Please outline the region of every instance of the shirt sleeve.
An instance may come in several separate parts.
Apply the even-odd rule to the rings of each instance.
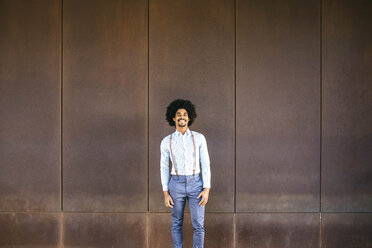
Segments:
[[[199,149],[200,159],[202,172],[203,180],[203,187],[206,188],[211,188],[211,179],[210,160],[207,145],[206,139],[205,139],[204,135],[201,134],[201,145]]]
[[[168,191],[169,173],[169,153],[167,149],[165,139],[161,142],[160,149],[161,153],[160,164],[161,184],[162,184],[163,191]]]

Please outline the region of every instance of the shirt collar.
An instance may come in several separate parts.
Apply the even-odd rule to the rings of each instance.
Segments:
[[[174,133],[176,136],[182,136],[182,133],[180,132],[176,129]],[[185,133],[186,136],[190,136],[191,134],[190,130],[188,127]]]

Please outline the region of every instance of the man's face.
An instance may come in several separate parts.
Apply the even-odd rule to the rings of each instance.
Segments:
[[[189,119],[187,111],[184,109],[178,109],[174,118],[173,117],[174,122],[175,120],[176,126],[183,127],[187,126],[190,119]]]

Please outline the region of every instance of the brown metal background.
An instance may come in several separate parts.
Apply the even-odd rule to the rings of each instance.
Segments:
[[[211,1],[131,0],[106,1],[94,0],[0,0],[0,247],[172,247],[170,209],[165,208],[160,180],[160,140],[174,130],[165,122],[165,111],[168,104],[176,98],[186,98],[196,104],[198,117],[191,128],[206,135],[211,162],[212,187],[205,217],[205,247],[372,247],[372,136],[372,5],[369,1],[325,0],[296,1],[224,0]],[[189,211],[186,205],[184,228],[184,247],[192,247],[192,228]]]
[[[41,212],[37,213],[25,212],[14,212],[12,213],[0,213],[0,247],[37,247],[41,248],[54,247],[61,247],[62,243],[61,244],[62,225],[60,213],[51,213]]]
[[[253,243],[253,247],[298,247],[309,248],[318,247],[319,243],[319,213],[252,213],[248,214],[236,214],[236,247],[239,248],[250,247]]]
[[[61,205],[60,188],[61,175],[60,171],[61,155],[61,141],[60,132],[61,128],[60,107],[60,54],[61,36],[60,32],[61,18],[61,10],[58,1],[50,1],[46,0],[37,2],[1,0],[0,5],[0,211],[58,211]]]
[[[101,212],[105,211],[142,212],[147,210],[147,132],[146,128],[147,108],[147,14],[146,10],[147,2],[135,0],[131,1],[87,1],[63,0],[63,209],[67,211],[84,211]]]
[[[301,4],[291,1],[269,1],[253,0],[251,1],[239,1],[237,11],[237,34],[236,123],[236,208],[238,212],[267,211],[303,212],[319,210],[319,199],[320,175],[319,167],[320,99],[319,64],[320,58],[319,1],[305,1]]]
[[[372,212],[372,39],[372,1],[326,1],[324,5],[323,38],[323,87],[322,172],[322,211]]]

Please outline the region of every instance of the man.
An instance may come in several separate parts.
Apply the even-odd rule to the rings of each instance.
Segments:
[[[208,152],[206,139],[203,134],[189,129],[197,115],[195,111],[195,107],[189,100],[177,99],[167,107],[166,118],[170,126],[175,126],[176,130],[162,140],[160,147],[161,153],[160,165],[161,181],[164,194],[164,205],[171,208],[172,226],[171,231],[174,247],[179,248],[183,248],[183,239],[182,230],[185,204],[187,198],[189,204],[192,224],[194,229],[193,236],[193,248],[204,248],[204,222],[205,206],[208,200],[211,183],[210,161]],[[172,163],[171,178],[169,182],[169,158]],[[201,171],[200,173],[199,162],[201,162]]]

